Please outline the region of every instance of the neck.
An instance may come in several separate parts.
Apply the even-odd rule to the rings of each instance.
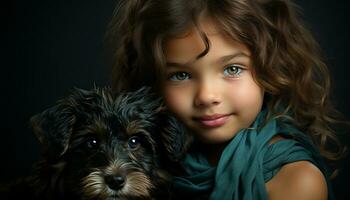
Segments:
[[[201,151],[206,157],[208,161],[211,166],[217,166],[219,160],[224,149],[227,145],[229,143],[215,144],[211,144],[201,143],[200,145]]]

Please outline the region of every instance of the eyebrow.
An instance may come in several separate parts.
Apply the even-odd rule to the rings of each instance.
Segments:
[[[232,54],[224,56],[220,58],[219,57],[219,62],[221,63],[225,63],[237,57],[249,57],[247,58],[251,57],[247,54],[241,51],[240,50],[239,52]]]
[[[225,63],[237,57],[250,57],[249,55],[241,51],[239,51],[233,54],[223,56],[218,59],[218,62],[221,63]],[[166,62],[166,66],[171,67],[179,67],[188,66],[195,62],[197,60],[195,59],[185,63],[171,62]]]

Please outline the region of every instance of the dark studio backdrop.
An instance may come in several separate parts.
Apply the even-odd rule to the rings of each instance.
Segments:
[[[5,182],[30,173],[31,165],[40,158],[40,151],[36,140],[29,129],[28,121],[31,116],[51,106],[59,99],[67,95],[71,87],[76,87],[88,89],[94,86],[105,86],[110,84],[110,67],[104,62],[103,51],[103,37],[106,26],[112,15],[115,0],[92,1],[74,0],[76,1],[13,0],[10,6],[5,6],[1,15],[5,21],[3,25],[6,31],[2,38],[1,53],[1,141],[0,182]],[[348,62],[350,45],[349,40],[350,33],[349,22],[350,16],[349,12],[350,8],[349,1],[343,0],[332,1],[328,0],[298,0],[296,1],[303,9],[306,22],[312,30],[323,49],[334,80],[332,96],[337,108],[343,112],[348,119],[350,118],[350,94],[349,67]],[[338,199],[350,199],[350,194],[348,183],[350,176],[350,161],[349,156],[342,166],[344,169],[337,178],[333,180],[334,188]]]

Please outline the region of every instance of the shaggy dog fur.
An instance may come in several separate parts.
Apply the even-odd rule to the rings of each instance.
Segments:
[[[61,100],[54,106],[35,116],[31,120],[33,130],[43,149],[43,160],[37,163],[33,175],[12,185],[6,189],[6,194],[13,199],[112,199],[124,200],[137,199],[169,199],[169,191],[170,183],[168,174],[164,169],[169,168],[181,157],[188,142],[182,126],[178,124],[174,118],[167,114],[159,98],[152,94],[148,88],[142,88],[137,91],[128,93],[114,94],[108,89],[95,89],[89,91],[76,89],[66,98]]]

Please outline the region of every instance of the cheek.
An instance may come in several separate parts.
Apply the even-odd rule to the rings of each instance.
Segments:
[[[234,92],[229,93],[229,97],[233,103],[233,105],[237,111],[243,112],[249,115],[254,115],[258,113],[261,109],[263,102],[263,92],[260,87],[255,84],[251,83],[249,83],[245,85],[241,85],[241,87],[238,87],[233,90]]]
[[[166,105],[169,109],[172,112],[176,115],[178,115],[182,113],[187,109],[188,105],[189,97],[184,90],[182,90],[178,88],[168,87],[164,87],[163,90],[163,97]]]

